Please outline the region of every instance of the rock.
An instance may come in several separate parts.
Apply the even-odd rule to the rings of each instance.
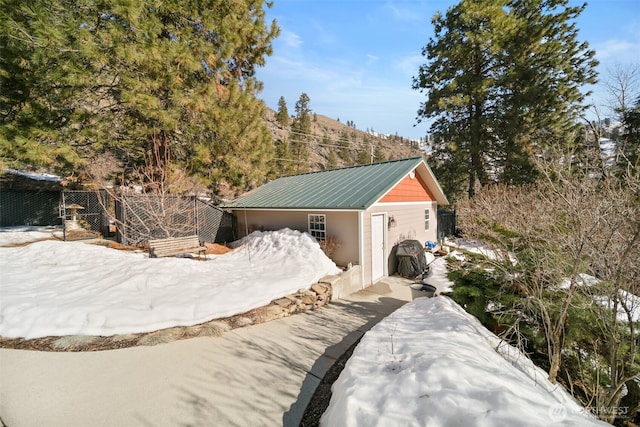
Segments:
[[[261,317],[261,322],[266,322],[283,317],[284,317],[287,312],[283,307],[276,305],[271,305],[266,307],[265,311]]]
[[[301,306],[299,305],[292,305],[287,309],[289,310],[289,314],[293,314],[298,312],[301,311]]]
[[[321,295],[325,295],[329,293],[330,287],[325,284],[317,283],[313,285],[312,284],[311,288],[316,294]]]
[[[319,282],[320,283],[324,284],[333,285],[341,280],[341,276],[339,275],[333,275],[329,276],[326,276],[320,279]]]
[[[290,306],[293,302],[288,298],[284,297],[286,298],[281,298],[277,300],[274,301],[274,303],[281,307],[285,308]]]
[[[248,317],[240,316],[234,319],[234,326],[241,327],[250,325],[254,323],[254,320]]]
[[[302,296],[301,299],[302,304],[307,304],[305,305],[313,304],[316,302],[317,298],[314,293],[314,296],[306,295]]]

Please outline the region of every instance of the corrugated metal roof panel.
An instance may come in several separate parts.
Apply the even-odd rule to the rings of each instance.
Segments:
[[[232,208],[294,209],[366,209],[422,162],[422,157],[406,159],[351,167],[278,178],[241,197],[227,207]]]

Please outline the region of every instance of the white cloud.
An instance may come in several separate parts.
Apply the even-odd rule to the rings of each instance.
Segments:
[[[293,48],[297,48],[303,44],[302,38],[297,34],[293,32],[287,30],[283,30],[279,36],[279,40],[284,43],[288,47]]]
[[[593,47],[596,52],[596,58],[601,61],[606,62],[612,60],[619,60],[621,57],[631,61],[637,61],[640,57],[640,42],[635,41],[611,39],[597,44]]]
[[[413,54],[400,59],[394,64],[394,68],[398,70],[404,74],[404,75],[412,77],[417,75],[419,67],[427,60],[420,54]]]
[[[335,33],[327,30],[324,25],[314,20],[312,22],[312,26],[315,38],[315,41],[318,46],[329,47],[334,46],[339,43],[339,37],[337,37]]]
[[[415,8],[401,7],[393,2],[394,1],[389,1],[385,6],[386,9],[390,11],[392,16],[397,20],[407,22],[415,22],[423,20],[422,13],[418,12],[426,8]]]
[[[378,62],[379,58],[378,56],[371,54],[367,54],[366,57],[367,57],[367,61],[365,62],[369,65]]]

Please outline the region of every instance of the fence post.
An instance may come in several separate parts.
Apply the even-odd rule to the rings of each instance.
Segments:
[[[197,197],[193,195],[193,204],[194,212],[195,230],[195,234],[199,236],[200,236],[199,223],[198,208],[197,201]]]

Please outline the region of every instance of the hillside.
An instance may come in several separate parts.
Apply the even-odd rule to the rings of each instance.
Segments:
[[[418,143],[397,135],[384,135],[359,130],[323,115],[312,114],[311,134],[308,138],[309,157],[300,160],[276,158],[268,165],[270,172],[266,174],[269,179],[291,174],[337,168],[365,163],[385,161],[422,155]],[[122,178],[123,162],[117,155],[109,151],[104,152],[92,151],[92,147],[87,147],[84,152],[84,157],[87,161],[86,170],[79,168],[73,176],[63,175],[65,184],[70,188],[79,188],[111,186]],[[273,145],[277,146],[291,140],[291,127],[282,128],[276,120],[276,112],[268,108],[263,119],[273,137]],[[221,179],[215,191],[216,195],[224,199],[232,199],[247,190],[243,188],[236,188]],[[209,192],[204,186],[184,176],[183,186],[203,192]],[[45,173],[55,173],[52,168],[24,165],[18,169]],[[0,174],[0,180],[17,179],[14,175]],[[6,167],[0,160],[0,173]]]
[[[324,170],[331,167],[329,159],[332,150],[335,155],[335,167],[342,167],[362,163],[358,157],[366,158],[367,163],[371,161],[371,154],[374,154],[373,162],[377,162],[410,157],[421,155],[418,142],[407,139],[397,135],[386,135],[359,130],[339,121],[320,114],[312,113],[311,134],[309,145],[310,156],[306,161],[310,171]],[[272,133],[275,145],[291,139],[291,127],[282,128],[276,119],[276,112],[268,108],[264,119]],[[348,157],[342,153],[346,145],[349,155]],[[293,159],[290,163],[296,163]]]

